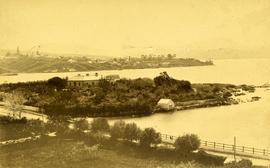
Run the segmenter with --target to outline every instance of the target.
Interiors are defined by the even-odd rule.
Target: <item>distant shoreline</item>
[[[134,58],[136,57],[122,58],[115,58],[107,60],[84,58],[59,58],[37,57],[33,57],[25,56],[27,57],[18,56],[15,58],[7,58],[0,60],[0,63],[2,66],[3,71],[0,72],[7,73],[49,73],[74,72],[91,71],[114,70],[139,69],[161,68],[180,67],[205,66],[214,65],[211,60],[207,61],[202,61],[197,59],[191,58],[176,58],[158,57]],[[4,72],[4,69],[9,70]]]

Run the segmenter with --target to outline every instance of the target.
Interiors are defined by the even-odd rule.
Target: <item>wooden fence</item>
[[[209,150],[217,152],[231,153],[232,155],[233,153],[236,155],[249,156],[260,157],[260,156],[269,158],[270,160],[270,150],[265,149],[261,149],[253,147],[241,146],[229,144],[221,143],[218,142],[201,140],[201,143],[200,148],[202,149]],[[166,134],[161,134],[162,141],[165,143],[173,144],[177,138],[178,137]]]
[[[203,148],[207,148],[219,150],[227,151],[231,152],[230,151],[238,153],[242,153],[251,154],[257,155],[270,156],[270,151],[266,149],[261,149],[253,147],[240,146],[229,144],[215,142],[207,141],[201,141],[201,147]]]

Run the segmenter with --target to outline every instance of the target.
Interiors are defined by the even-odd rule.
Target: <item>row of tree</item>
[[[103,118],[94,118],[90,125],[85,119],[84,119],[76,121],[74,124],[74,129],[78,131],[84,131],[90,128],[92,132],[97,133],[99,132],[104,133],[109,133],[111,140],[124,140],[132,142],[139,142],[139,144],[143,147],[148,148],[152,146],[156,146],[162,142],[161,134],[158,132],[153,128],[149,128],[141,129],[134,123],[125,123],[125,122],[121,120],[116,122],[110,127],[107,120]],[[183,154],[187,154],[193,151],[198,149],[200,145],[200,140],[197,135],[193,134],[186,134],[182,136],[180,136],[176,139],[174,144],[175,150],[178,153]]]

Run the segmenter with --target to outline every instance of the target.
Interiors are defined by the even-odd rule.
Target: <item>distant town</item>
[[[27,73],[38,72],[69,72],[99,70],[112,70],[133,69],[156,68],[176,67],[197,66],[202,66],[213,65],[213,62],[211,60],[207,61],[203,61],[191,58],[180,58],[175,54],[168,53],[166,54],[143,54],[139,57],[128,56],[121,58],[93,58],[85,56],[74,57],[70,56],[52,56],[42,53],[39,49],[39,45],[27,52],[21,52],[18,46],[17,50],[12,52],[8,51],[4,54],[6,55],[0,59],[0,63],[2,66],[0,70],[0,73],[16,73],[23,72]]]

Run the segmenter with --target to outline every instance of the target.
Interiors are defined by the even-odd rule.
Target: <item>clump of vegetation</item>
[[[26,123],[27,121],[28,120],[24,117],[20,118],[16,118],[9,116],[1,116],[0,119],[0,124],[11,124]]]
[[[252,165],[252,161],[251,161],[247,159],[243,159],[237,162],[234,161],[226,164],[224,167],[227,168],[249,168],[253,167]]]
[[[119,139],[123,139],[124,138],[125,128],[126,126],[124,121],[120,120],[121,121],[116,121],[112,127],[111,127],[110,131],[110,135],[113,140]]]
[[[73,123],[74,127],[75,130],[80,131],[89,130],[90,126],[87,120],[85,119],[81,119],[77,120]]]
[[[48,80],[48,85],[58,90],[64,89],[65,88],[67,84],[67,80],[65,79],[63,79],[59,77],[54,77]]]
[[[46,124],[39,120],[26,120],[25,118],[17,119],[16,119],[9,117],[2,116],[1,118],[0,116],[0,133],[1,131],[0,137],[0,141],[4,141],[9,140],[22,138],[31,137],[39,135],[43,135],[49,132],[50,131],[46,128]]]
[[[12,113],[13,118],[17,118],[21,119],[21,111],[22,113],[24,103],[27,101],[22,92],[17,91],[13,91],[10,93],[0,93],[0,97],[1,97],[4,103],[4,106],[8,108]]]
[[[155,86],[159,86],[168,88],[169,87],[174,88],[172,89],[178,92],[187,92],[192,91],[191,83],[189,81],[181,80],[177,80],[170,77],[167,73],[168,72],[162,72],[160,75],[160,76],[154,78]]]
[[[103,118],[97,118],[93,119],[93,120],[91,124],[91,130],[94,132],[104,132],[104,133],[109,131],[110,129],[110,127],[107,120]]]
[[[179,162],[184,161],[188,163],[192,160],[196,160],[196,162],[191,165],[202,166],[199,162],[204,164],[217,165],[223,164],[224,158],[222,158],[201,152],[197,153],[193,153],[192,151],[198,149],[199,140],[197,136],[193,134],[189,134],[178,138],[175,142],[175,151],[182,153],[188,153],[188,157],[175,153],[171,148],[157,147],[157,145],[161,143],[161,134],[157,132],[154,128],[147,128],[142,131],[137,126],[135,123],[126,123],[122,121],[118,121],[109,129],[110,127],[107,120],[103,118],[95,118],[90,124],[84,119],[77,120],[73,124],[75,129],[69,129],[70,122],[68,117],[57,117],[53,118],[49,118],[48,124],[40,121],[29,121],[25,124],[21,124],[15,127],[13,125],[7,130],[14,129],[11,133],[17,135],[9,138],[18,138],[19,133],[22,138],[29,135],[44,135],[37,141],[33,142],[33,144],[39,144],[37,148],[39,152],[42,145],[50,143],[51,144],[46,146],[51,146],[52,141],[59,143],[58,145],[64,144],[68,145],[74,142],[80,146],[74,145],[68,150],[71,153],[66,156],[62,156],[69,152],[54,152],[54,157],[59,156],[60,158],[64,157],[65,163],[75,157],[79,163],[81,159],[88,158],[89,160],[90,155],[100,150],[110,149],[106,152],[119,152],[125,156],[142,156],[146,161],[149,158],[167,161],[171,163],[174,162],[181,165],[187,165]],[[56,132],[56,138],[50,138],[46,135],[52,132]],[[236,165],[251,165],[245,161],[240,162]],[[112,142],[108,136],[108,131],[114,139]],[[7,126],[12,124],[2,124],[0,128],[5,128],[2,126]],[[84,132],[84,130],[88,130],[91,126],[91,131]],[[22,130],[24,130],[24,134],[22,136]],[[139,143],[133,143],[134,141],[138,142],[139,139]],[[29,146],[31,142],[27,142]],[[78,148],[78,152],[74,150]],[[0,130],[1,134],[4,131]],[[17,128],[23,128],[21,130]],[[23,148],[25,145],[21,145]],[[104,158],[103,154],[101,158]],[[204,162],[206,160],[209,162]],[[8,147],[4,149],[8,149]]]
[[[125,127],[124,134],[124,138],[127,140],[133,142],[131,141],[135,141],[139,140],[140,137],[142,133],[141,129],[137,127],[138,126],[134,123],[127,123]]]
[[[160,143],[161,143],[161,137],[160,133],[156,132],[156,130],[152,128],[145,128],[142,132],[140,138],[139,137],[140,145],[147,148],[151,147],[151,145],[155,145],[155,146]]]
[[[175,150],[177,153],[184,154],[189,154],[193,151],[197,150],[199,148],[200,144],[200,140],[197,135],[193,134],[187,134],[182,136],[181,136],[177,138],[174,144]]]
[[[231,93],[236,90],[237,86],[226,84],[192,84],[188,81],[184,80],[177,80],[169,76],[166,72],[162,72],[161,74],[153,79],[145,78],[131,79],[122,79],[112,82],[102,78],[98,83],[98,85],[94,85],[82,87],[75,87],[67,86],[67,80],[56,77],[52,78],[47,81],[39,82],[31,82],[12,84],[4,84],[0,85],[0,91],[8,93],[17,92],[21,92],[25,101],[21,104],[44,108],[44,113],[50,116],[59,116],[64,115],[74,117],[100,117],[123,116],[130,116],[134,115],[139,116],[150,115],[154,112],[156,112],[156,105],[159,100],[165,98],[171,99],[175,104],[183,109],[190,107],[192,108],[225,105],[232,104]],[[243,85],[243,89],[247,87]],[[196,104],[199,106],[191,106]]]

